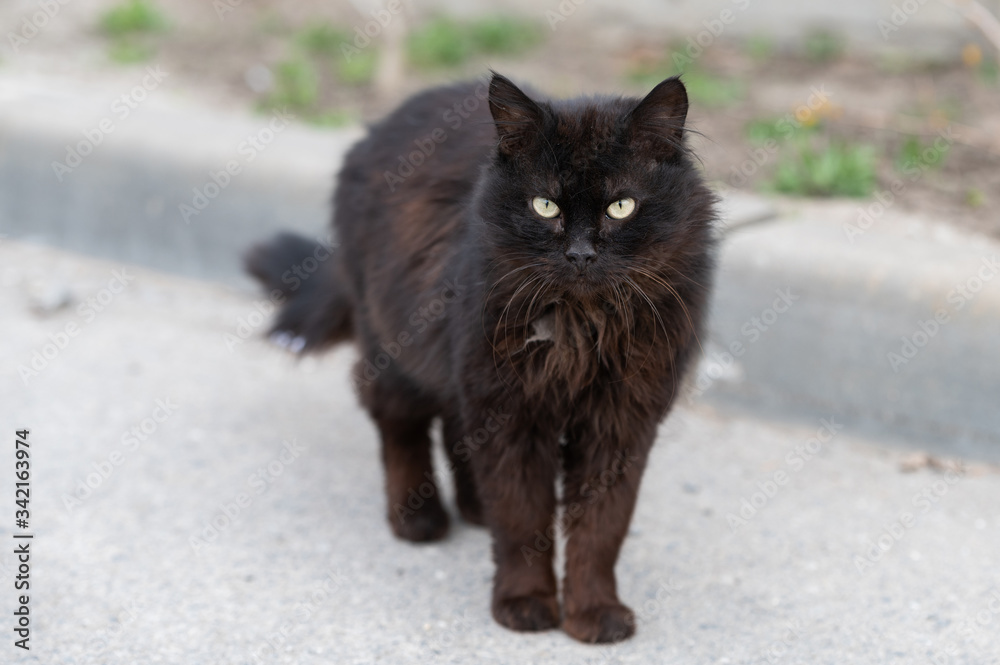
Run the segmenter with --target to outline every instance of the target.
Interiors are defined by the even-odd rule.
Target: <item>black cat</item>
[[[449,523],[432,478],[429,425],[440,416],[463,518],[491,529],[496,570],[491,607],[497,622],[516,630],[562,629],[582,642],[614,642],[634,634],[634,615],[617,597],[614,567],[629,524],[648,453],[696,349],[712,277],[715,199],[694,167],[685,139],[686,90],[676,77],[661,82],[643,99],[607,97],[558,101],[534,99],[496,73],[489,82],[431,89],[408,100],[351,149],[339,177],[333,218],[340,246],[311,279],[291,284],[286,271],[322,250],[308,241],[284,234],[247,254],[248,271],[286,298],[274,330],[297,337],[307,351],[353,338],[361,355],[353,381],[381,434],[389,522],[397,536],[414,542],[443,538]],[[564,491],[561,529],[568,538],[561,613],[553,565],[557,507],[556,480],[562,474]]]

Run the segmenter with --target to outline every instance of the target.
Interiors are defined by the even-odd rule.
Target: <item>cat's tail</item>
[[[293,234],[283,232],[266,242],[255,245],[244,255],[244,266],[247,272],[261,282],[274,302],[280,303],[280,309],[271,330],[271,340],[297,353],[318,350],[353,337],[352,304],[336,269],[338,251],[318,242]]]

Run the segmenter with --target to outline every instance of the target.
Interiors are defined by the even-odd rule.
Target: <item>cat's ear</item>
[[[507,78],[494,72],[489,87],[489,107],[495,123],[499,140],[498,147],[501,154],[512,156],[517,154],[533,143],[535,137],[541,129],[544,118],[544,110]]]
[[[688,98],[685,86],[677,76],[666,79],[656,86],[629,114],[628,123],[633,141],[647,145],[662,157],[669,157],[683,151],[683,140],[684,126],[688,109]]]

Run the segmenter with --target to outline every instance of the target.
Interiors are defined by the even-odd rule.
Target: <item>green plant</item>
[[[745,98],[745,86],[742,81],[736,79],[717,76],[698,70],[693,70],[682,75],[682,79],[687,89],[689,97],[696,103],[711,107],[724,107],[731,106],[740,102]]]
[[[157,7],[147,0],[127,0],[127,1],[109,10],[102,15],[100,22],[102,30],[108,35],[114,38],[120,38],[132,35],[157,32],[166,29],[167,22]]]
[[[710,107],[726,107],[738,103],[744,99],[746,90],[744,84],[740,80],[718,76],[699,69],[691,69],[681,74],[691,102]],[[666,78],[677,75],[678,71],[671,66],[640,67],[629,74],[629,80],[645,89],[652,88]]]
[[[308,25],[297,34],[296,39],[297,43],[309,53],[324,55],[338,54],[341,42],[350,42],[350,35],[345,31],[326,22],[316,22]]]
[[[515,18],[497,15],[483,18],[470,23],[461,23],[445,16],[436,17],[412,33],[408,39],[407,48],[410,61],[419,67],[436,68],[457,66],[476,54],[510,54],[530,49],[542,41],[543,33],[536,23]]]
[[[968,206],[972,208],[978,208],[983,206],[986,202],[985,194],[979,189],[975,187],[967,189],[965,196],[965,201]]]
[[[997,85],[1000,81],[1000,66],[997,59],[988,57],[983,59],[977,70],[980,80],[990,85]]]
[[[784,138],[776,119],[772,118],[765,119],[760,118],[752,120],[745,126],[744,130],[746,138],[752,143],[757,144],[762,144],[770,140],[778,140]]]
[[[470,36],[475,50],[487,54],[508,54],[532,48],[542,41],[543,34],[538,24],[506,16],[491,16],[478,20],[469,26]]]
[[[876,155],[873,147],[835,139],[820,141],[809,133],[796,135],[787,149],[782,151],[773,177],[772,186],[778,192],[802,196],[834,196],[865,197],[871,195],[874,189],[876,177]]]
[[[368,50],[355,55],[349,60],[337,57],[336,63],[337,75],[340,81],[349,85],[362,85],[370,82],[374,76],[378,59],[377,54],[374,50]]]
[[[837,59],[842,55],[844,48],[844,40],[840,35],[826,30],[816,30],[807,35],[804,42],[804,50],[807,58],[816,63],[827,63]]]
[[[471,49],[463,27],[451,19],[439,16],[411,34],[407,44],[409,58],[415,65],[423,67],[443,67],[460,65],[469,55]]]
[[[123,40],[114,40],[109,48],[109,56],[112,61],[121,64],[133,64],[147,61],[155,54],[155,50],[152,46],[132,40]]]
[[[304,119],[311,124],[323,127],[342,127],[353,123],[357,119],[354,113],[346,110],[336,109],[322,113],[308,116]]]
[[[768,37],[764,35],[755,35],[748,38],[745,44],[745,48],[748,55],[754,60],[760,62],[768,60],[774,52],[774,42]]]
[[[894,161],[896,170],[903,172],[915,168],[922,170],[928,168],[938,168],[943,165],[948,149],[938,149],[933,142],[926,144],[917,136],[908,136],[901,145]]]
[[[282,107],[287,107],[299,113],[311,110],[316,104],[319,98],[319,82],[317,74],[311,61],[300,57],[286,60],[278,64],[275,70],[275,89],[264,103],[265,108]]]

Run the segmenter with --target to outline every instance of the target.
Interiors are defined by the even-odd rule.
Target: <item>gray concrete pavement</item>
[[[996,468],[976,463],[957,474],[913,461],[910,452],[883,448],[845,433],[836,409],[823,413],[835,435],[820,420],[794,427],[728,415],[686,399],[662,428],[618,569],[621,595],[642,617],[637,638],[611,648],[579,646],[560,632],[521,636],[494,625],[487,612],[491,569],[486,533],[459,523],[445,542],[420,548],[393,540],[385,523],[376,436],[348,388],[349,348],[317,359],[295,360],[256,336],[229,348],[241,319],[254,326],[254,294],[9,240],[0,242],[0,309],[4,316],[0,368],[0,426],[9,442],[15,428],[31,427],[33,470],[32,651],[16,650],[8,627],[0,647],[0,662],[56,664],[439,663],[939,663],[979,665],[1000,662],[1000,514]],[[12,444],[0,458],[0,539],[11,544],[13,479]],[[0,609],[10,624],[14,600],[11,546],[0,547]],[[51,313],[31,308],[54,282],[68,286],[74,302]],[[37,352],[52,356],[24,381],[18,372]]]

